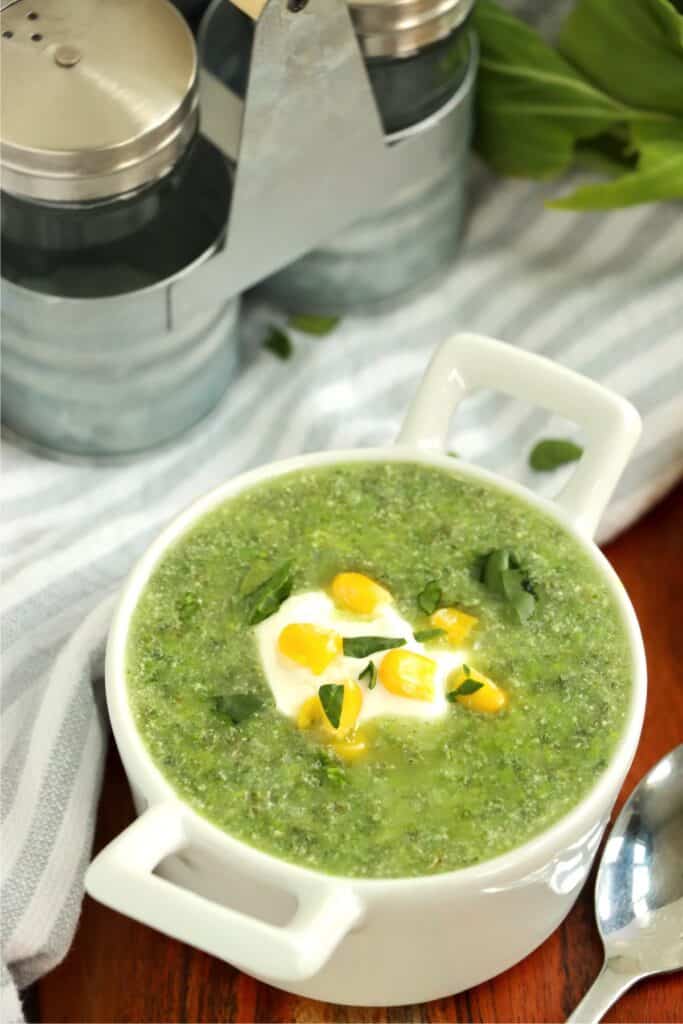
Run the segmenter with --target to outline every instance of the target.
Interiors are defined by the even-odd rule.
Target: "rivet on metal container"
[[[176,304],[173,291],[221,248],[228,212],[232,176],[224,158],[198,131],[198,84],[196,50],[191,33],[179,12],[165,0],[134,4],[119,0],[96,4],[88,0],[18,0],[3,12],[1,149],[3,201],[3,323],[2,412],[5,428],[39,448],[80,456],[128,455],[171,439],[202,418],[223,394],[236,362],[237,300],[218,293],[211,302]]]

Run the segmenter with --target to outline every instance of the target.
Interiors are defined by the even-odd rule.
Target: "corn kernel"
[[[353,733],[362,707],[363,697],[363,689],[353,680],[347,680],[343,682],[344,694],[339,726],[334,728],[327,717],[317,694],[309,698],[301,705],[297,717],[297,724],[301,729],[320,728],[326,735],[340,741],[345,739]]]
[[[438,608],[430,617],[430,624],[436,628],[445,630],[449,642],[455,644],[461,643],[469,634],[478,622],[477,618],[459,610],[453,607]]]
[[[508,698],[506,692],[486,676],[472,669],[466,672],[462,667],[450,675],[449,682],[449,689],[456,689],[468,678],[483,685],[482,687],[472,694],[457,697],[457,701],[471,710],[491,714],[499,712],[505,708],[508,702]]]
[[[347,572],[336,575],[332,582],[331,590],[334,601],[339,605],[353,612],[365,615],[373,613],[377,607],[390,601],[392,597],[387,590],[365,575],[354,572]]]
[[[331,746],[335,753],[345,761],[357,761],[367,754],[369,747],[367,738],[361,730],[358,730],[343,739],[332,742]]]
[[[434,660],[414,652],[395,649],[389,651],[381,661],[378,672],[379,678],[385,688],[396,695],[421,700],[431,701],[434,697],[434,679],[437,666]]]
[[[281,653],[292,660],[309,669],[319,676],[342,651],[342,638],[335,630],[326,629],[311,623],[291,623],[281,631],[278,641],[278,646]]]

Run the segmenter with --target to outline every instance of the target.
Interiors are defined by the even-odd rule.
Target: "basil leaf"
[[[529,463],[534,470],[541,472],[551,471],[560,466],[580,459],[583,453],[583,448],[571,441],[564,439],[545,439],[538,442],[531,451],[529,458]]]
[[[532,583],[525,572],[521,569],[518,559],[510,549],[496,549],[485,556],[481,571],[481,580],[490,592],[503,598],[514,610],[520,622],[524,622],[535,612],[536,594]]]
[[[416,631],[414,635],[415,640],[419,642],[424,643],[442,636],[446,635],[446,630],[439,628],[432,628]]]
[[[214,709],[220,714],[229,718],[233,724],[237,725],[253,715],[261,709],[263,704],[260,698],[253,694],[247,693],[236,693],[224,695],[218,695],[213,698]]]
[[[526,588],[524,575],[520,570],[508,569],[501,574],[505,597],[516,613],[520,622],[525,622],[534,612],[536,601],[534,595]]]
[[[576,141],[596,135],[628,119],[629,108],[594,85],[571,63],[522,21],[508,13],[491,0],[478,0],[473,12],[474,25],[478,33],[481,53],[478,76],[475,146],[497,173],[535,178],[545,178],[558,175],[572,163]]]
[[[337,326],[340,321],[340,317],[334,316],[311,315],[302,314],[290,316],[289,325],[303,333],[316,336],[323,336],[329,333]]]
[[[244,602],[247,625],[255,625],[274,613],[291,593],[293,582],[291,572],[291,562],[284,563],[268,578],[245,597]]]
[[[321,705],[329,721],[333,728],[337,729],[340,724],[344,698],[344,684],[324,684],[319,687],[318,693]]]
[[[372,690],[375,688],[377,681],[377,669],[375,664],[371,660],[368,663],[359,675],[359,680],[367,679],[368,690]]]
[[[279,358],[285,360],[290,358],[293,351],[293,347],[291,339],[282,329],[275,327],[271,327],[270,331],[263,343],[263,347],[270,351]]]
[[[683,198],[683,120],[674,125],[634,124],[632,131],[633,144],[637,152],[636,167],[611,181],[583,186],[566,196],[546,204],[556,209],[569,210],[597,210],[619,208],[654,201]],[[681,74],[683,82],[683,57],[681,63]]]
[[[344,656],[352,658],[364,658],[378,652],[402,646],[407,642],[404,638],[396,638],[369,636],[360,636],[356,637],[343,638],[343,652]]]
[[[605,0],[577,0],[560,31],[559,49],[574,66],[597,86],[622,102],[649,112],[654,111],[683,117],[682,61],[683,57],[683,17],[669,0],[619,0],[618,4]]]
[[[457,697],[467,696],[477,692],[482,688],[484,684],[469,678],[463,681],[456,689],[449,691],[446,695],[448,701],[453,703],[459,698]]]
[[[490,592],[505,597],[502,579],[502,573],[512,567],[519,567],[514,552],[508,549],[496,549],[489,553],[483,564],[482,581]]]
[[[436,611],[441,601],[442,595],[442,589],[436,580],[429,581],[417,597],[417,603],[419,607],[425,614],[430,615]]]

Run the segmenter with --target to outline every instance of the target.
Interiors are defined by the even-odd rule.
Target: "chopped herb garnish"
[[[534,612],[536,601],[535,597],[525,586],[525,580],[521,571],[516,569],[509,569],[502,572],[501,576],[506,599],[512,605],[521,623],[525,622]]]
[[[370,636],[359,636],[343,638],[343,650],[344,656],[352,658],[365,658],[377,652],[403,646],[406,642],[405,638],[397,638]]]
[[[415,640],[419,642],[424,643],[429,641],[446,635],[446,630],[439,628],[433,628],[415,631],[414,636]]]
[[[442,589],[435,579],[427,583],[417,598],[417,602],[419,607],[425,614],[430,615],[436,611],[441,601],[442,593]]]
[[[337,729],[340,723],[344,698],[344,684],[324,684],[319,687],[318,693],[321,705],[329,721],[333,728]]]
[[[454,458],[460,458],[460,456],[457,450],[453,449],[447,451],[447,455]]]
[[[583,453],[582,447],[567,439],[545,439],[537,443],[532,450],[529,457],[530,467],[539,472],[551,471],[560,466],[580,459]]]
[[[461,667],[464,673],[467,677],[471,676],[471,670],[467,664],[463,663]]]
[[[213,698],[214,709],[220,714],[230,719],[233,724],[239,724],[259,711],[263,705],[262,700],[254,694],[248,693],[219,694]]]
[[[446,697],[449,702],[455,702],[459,697],[468,696],[477,692],[482,688],[484,684],[469,678],[463,681],[458,687],[450,691],[446,695]]]
[[[337,326],[340,321],[339,316],[308,315],[303,314],[290,316],[289,325],[294,328],[306,334],[318,336],[323,336],[329,333]]]
[[[504,599],[514,610],[520,622],[524,622],[533,614],[537,598],[533,585],[513,552],[508,549],[496,549],[483,558],[480,579],[490,592]]]
[[[292,341],[287,333],[281,329],[273,326],[263,343],[263,347],[268,350],[282,360],[290,359],[293,349]]]
[[[359,680],[367,680],[368,690],[372,690],[375,688],[377,681],[377,669],[375,664],[371,660],[368,663],[359,675]]]
[[[248,625],[255,625],[274,613],[290,594],[293,585],[290,562],[285,562],[268,578],[244,597],[247,621]]]

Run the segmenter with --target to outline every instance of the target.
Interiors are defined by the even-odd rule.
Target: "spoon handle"
[[[628,974],[615,970],[610,960],[606,960],[599,975],[578,1006],[567,1020],[567,1024],[598,1024],[606,1012],[619,998],[627,990],[638,980],[638,975]]]

